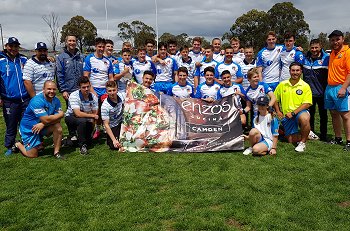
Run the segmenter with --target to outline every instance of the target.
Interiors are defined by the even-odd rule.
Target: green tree
[[[321,46],[322,46],[324,50],[326,50],[330,49],[330,46],[327,33],[325,33],[321,32],[318,36],[319,41],[320,39]]]
[[[264,46],[266,34],[269,29],[268,26],[268,16],[266,12],[253,9],[244,14],[236,19],[235,23],[231,26],[230,31],[225,33],[222,38],[222,40],[229,40],[233,37],[238,37],[241,41],[242,45],[248,43],[254,47],[257,50]]]
[[[170,33],[166,32],[159,37],[159,41],[162,42],[167,42],[172,39],[177,41],[177,44],[178,48],[179,48],[185,45],[190,47],[191,45],[191,40],[187,34],[186,33],[182,33],[178,35],[174,35]]]
[[[93,23],[81,16],[77,15],[77,16],[71,18],[62,28],[60,40],[62,44],[64,42],[67,35],[75,35],[77,38],[77,43],[80,50],[83,51],[84,48],[87,49],[91,46],[94,45],[94,41],[97,35],[97,30]]]
[[[307,49],[308,45],[308,36],[310,32],[309,26],[307,22],[305,21],[304,17],[304,13],[300,10],[294,7],[293,3],[289,2],[283,2],[281,3],[277,3],[267,12],[268,16],[268,20],[269,30],[275,31],[279,38],[279,42],[283,44],[283,37],[284,33],[288,31],[293,33],[296,37],[296,45],[304,47],[302,48]]]
[[[130,23],[124,22],[118,24],[118,28],[119,30],[118,35],[121,39],[123,41],[127,41],[131,42],[134,47],[136,47],[143,46],[146,39],[155,39],[155,31],[152,27],[147,25],[141,21],[135,20]]]

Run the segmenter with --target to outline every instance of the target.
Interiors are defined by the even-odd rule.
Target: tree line
[[[237,18],[227,32],[224,32],[220,39],[227,43],[223,43],[223,48],[230,46],[227,42],[233,37],[239,38],[242,46],[251,45],[257,50],[261,49],[265,44],[266,33],[269,31],[275,31],[278,37],[279,43],[283,43],[283,36],[286,31],[292,32],[296,37],[296,41],[297,45],[302,47],[307,51],[309,40],[316,38],[320,39],[325,49],[330,49],[327,34],[322,32],[317,36],[311,36],[309,25],[305,20],[303,11],[294,7],[293,3],[289,2],[283,2],[274,4],[268,12],[253,9]],[[66,24],[62,26],[61,33],[60,42],[64,43],[65,38],[68,34],[72,34],[76,35],[79,49],[83,51],[89,51],[94,44],[94,41],[97,36],[97,29],[93,23],[81,16],[78,15],[71,18]],[[129,41],[135,47],[143,46],[145,40],[150,39],[156,40],[156,36],[154,28],[139,20],[135,20],[131,22],[122,22],[117,25],[118,31],[118,37],[123,41]],[[44,20],[51,30],[50,42],[55,52],[58,38],[58,30],[57,15],[52,13],[48,16],[43,16]],[[176,35],[166,32],[159,37],[159,41],[164,42],[171,40],[176,40],[179,48],[184,45],[190,46],[192,41],[189,35],[185,33]],[[349,44],[350,40],[350,32],[345,32],[345,42]],[[211,44],[202,36],[203,45]]]

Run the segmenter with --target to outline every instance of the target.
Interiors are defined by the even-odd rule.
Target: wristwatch
[[[291,115],[294,117],[296,115],[293,110],[291,113]]]

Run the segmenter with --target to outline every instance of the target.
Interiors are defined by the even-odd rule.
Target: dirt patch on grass
[[[244,225],[239,222],[239,221],[233,218],[231,218],[227,220],[226,223],[228,226],[233,227],[234,227],[240,230],[244,230]]]
[[[339,203],[338,202],[338,206],[343,208],[347,208],[350,207],[350,201],[344,201]]]

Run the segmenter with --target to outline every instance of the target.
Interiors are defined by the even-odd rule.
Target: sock
[[[342,137],[335,137],[335,140],[338,141],[342,141]]]

